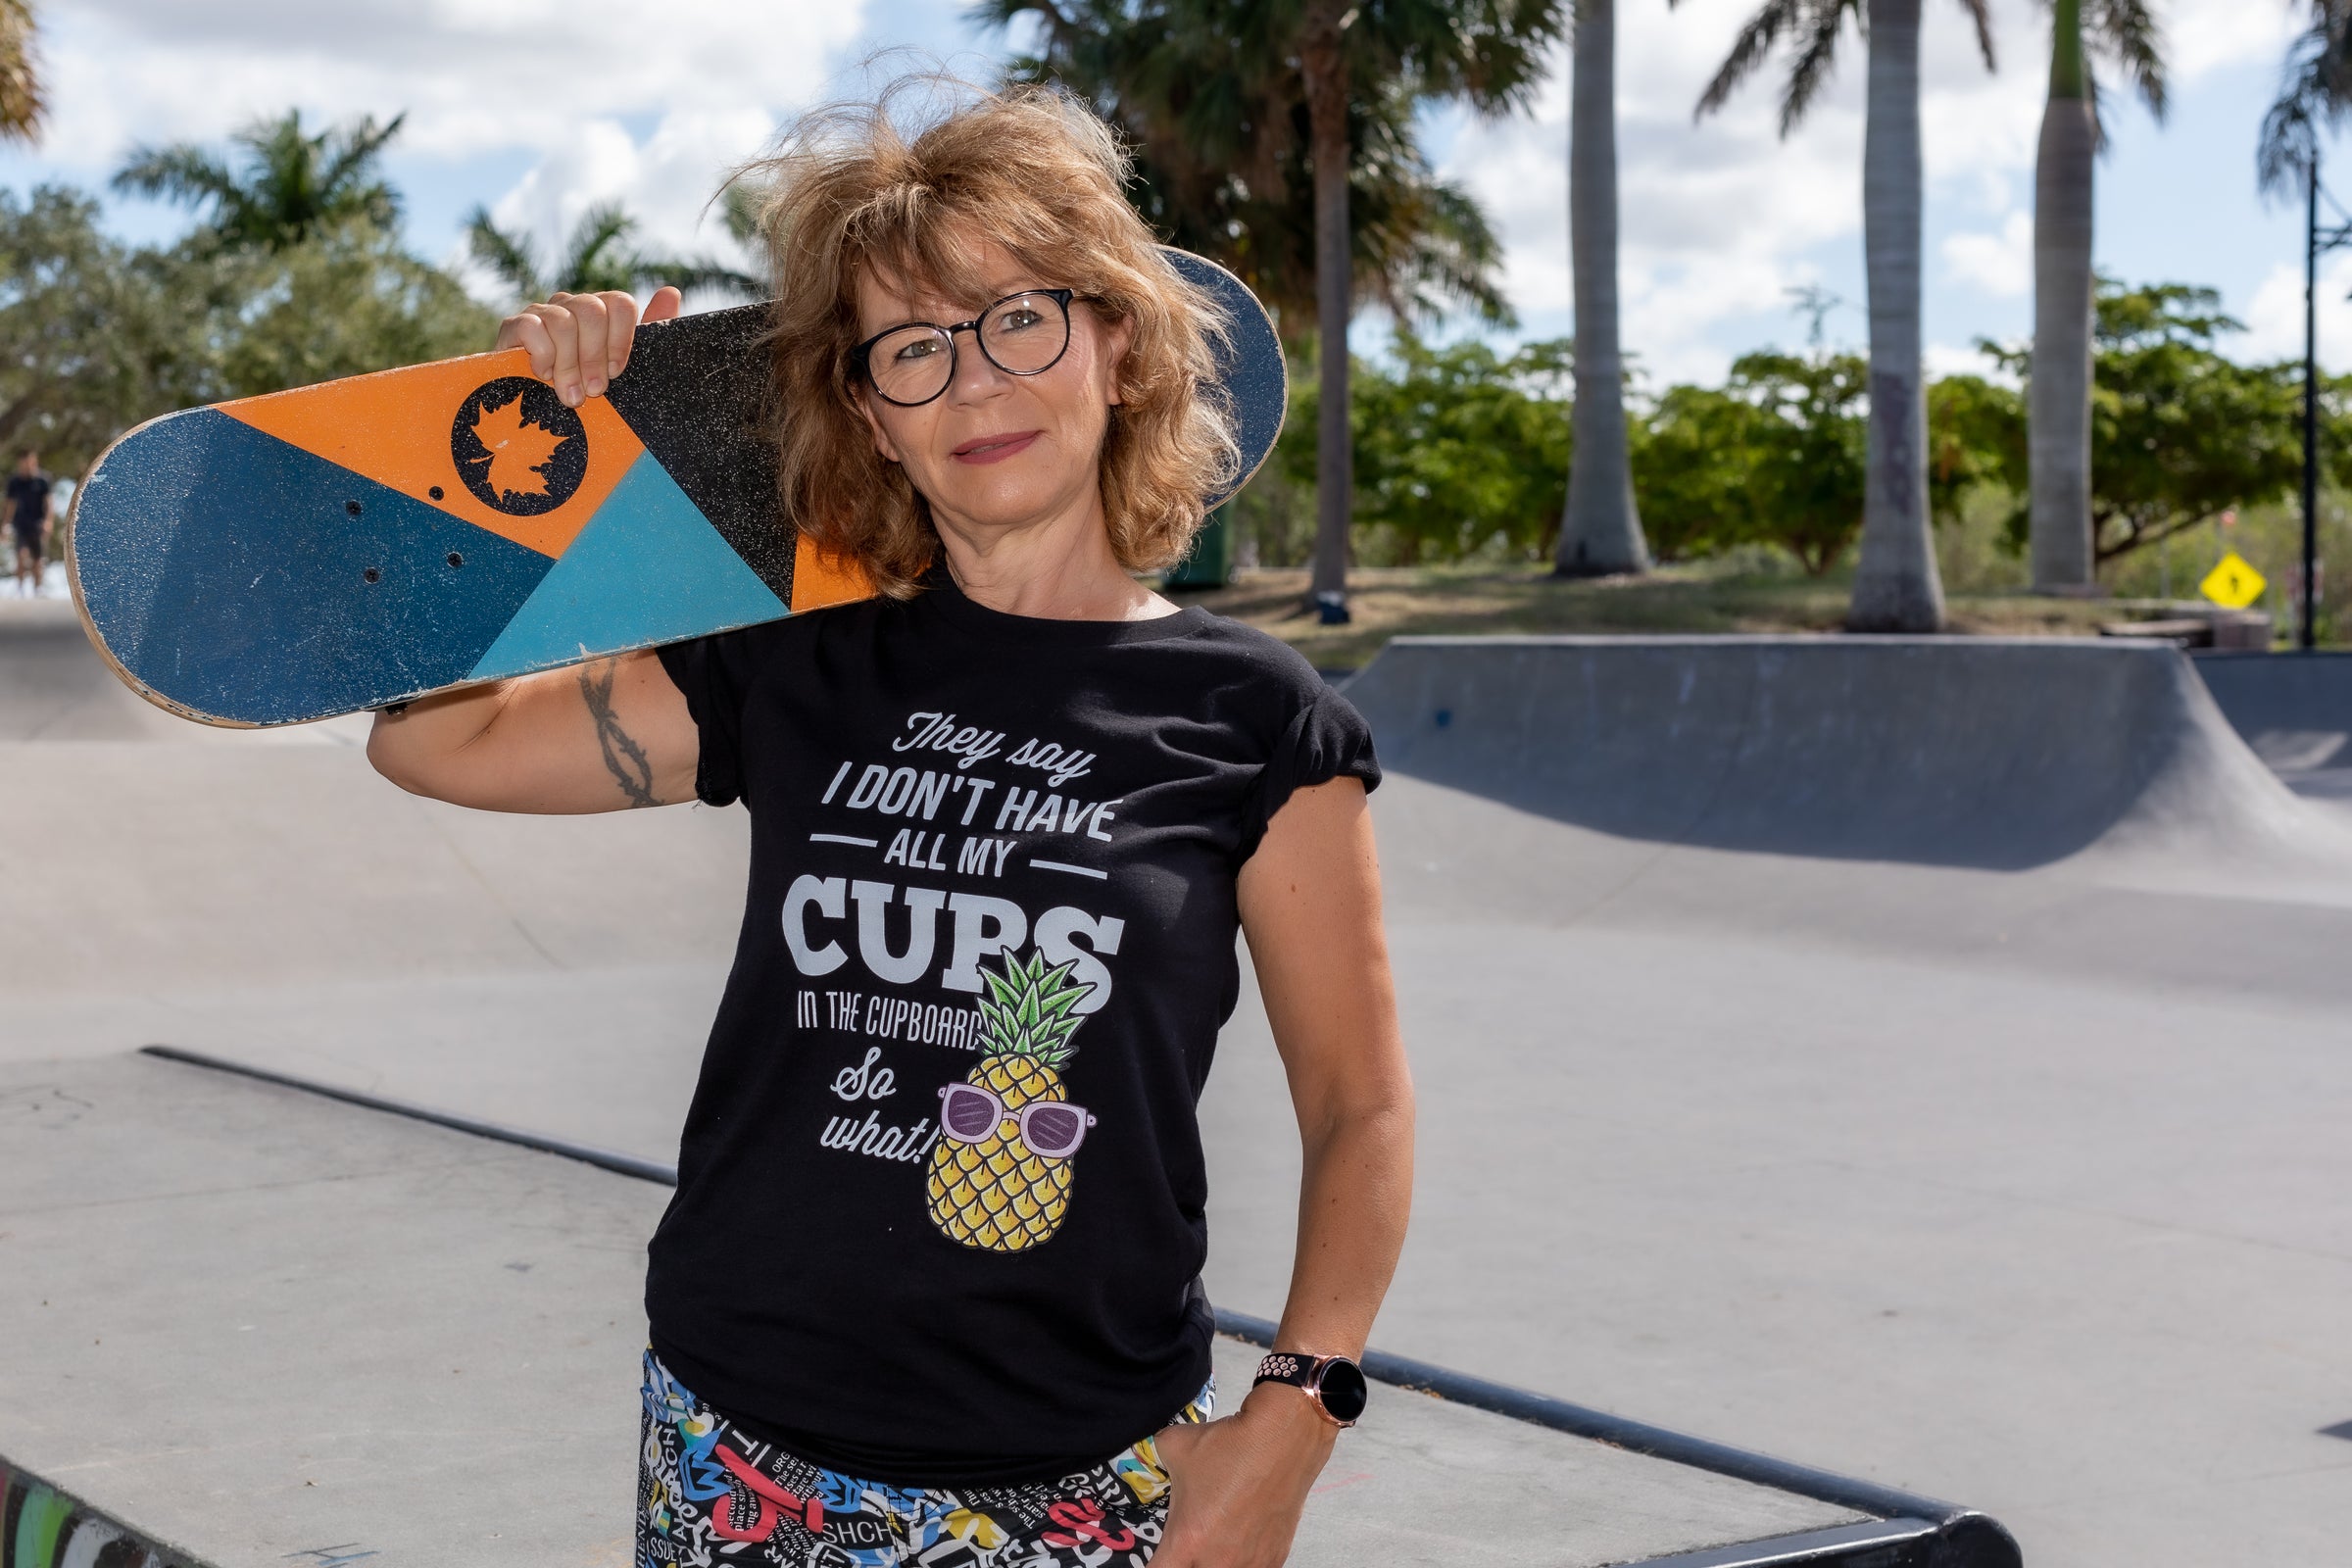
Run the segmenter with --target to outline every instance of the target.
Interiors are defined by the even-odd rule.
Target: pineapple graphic
[[[987,1052],[963,1081],[942,1089],[941,1136],[930,1156],[926,1189],[928,1215],[943,1234],[966,1246],[1004,1252],[1020,1251],[1051,1239],[1066,1214],[1073,1173],[1070,1161],[1094,1117],[1068,1102],[1059,1072],[1076,1054],[1071,1038],[1085,1018],[1073,1011],[1093,987],[1070,979],[1073,962],[1049,967],[1041,952],[1024,963],[1016,955],[1004,959],[1004,974],[982,969],[986,993],[979,1002]]]

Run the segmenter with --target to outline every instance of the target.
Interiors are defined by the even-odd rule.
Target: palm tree
[[[759,279],[710,260],[672,260],[639,250],[630,243],[640,225],[617,202],[592,206],[576,224],[550,268],[544,268],[529,238],[498,227],[486,207],[476,206],[465,220],[470,254],[523,300],[542,300],[555,293],[629,292],[644,284],[675,286],[682,291],[707,287],[755,298],[764,291]],[[736,226],[738,208],[748,217],[749,204],[739,200],[729,204],[730,228]]]
[[[2337,126],[2352,109],[2352,0],[2310,0],[2311,21],[2290,47],[2278,97],[2266,113],[2257,153],[2258,182],[2265,194],[2276,196],[2302,194],[2317,172],[2320,133]]]
[[[34,141],[46,110],[46,97],[37,73],[34,52],[35,24],[27,0],[0,0],[0,140]]]
[[[241,168],[193,143],[136,150],[112,179],[115,189],[210,209],[202,238],[209,244],[277,250],[302,242],[321,230],[358,219],[388,229],[399,220],[400,197],[375,172],[383,148],[402,128],[404,114],[379,126],[369,116],[315,134],[305,134],[298,108],[276,119],[255,122],[231,138],[242,151]]]
[[[1614,126],[1613,0],[1577,0],[1573,25],[1571,98],[1570,218],[1575,327],[1575,399],[1572,415],[1574,436],[1567,501],[1554,570],[1561,577],[1646,571],[1649,561],[1634,495],[1627,440],[1618,302],[1618,214]]]
[[[1287,346],[1303,353],[1315,339],[1314,220],[1303,106],[1284,96],[1278,73],[1237,39],[1205,26],[1173,29],[1165,10],[1139,11],[1118,0],[985,0],[974,19],[1000,27],[1028,15],[1041,23],[1043,49],[1009,64],[1012,79],[1058,85],[1122,130],[1134,158],[1130,199],[1165,241],[1213,259],[1243,278],[1270,312]],[[1513,322],[1495,279],[1502,258],[1499,240],[1466,188],[1435,176],[1417,141],[1412,94],[1392,83],[1390,91],[1350,104],[1352,287],[1356,302],[1377,302],[1404,320],[1425,320],[1459,307],[1495,325]]]
[[[2090,406],[2092,383],[2092,195],[2094,156],[2102,140],[2097,112],[2098,87],[2084,50],[2086,31],[2116,58],[2153,113],[2161,119],[2167,102],[2158,26],[2143,0],[2054,0],[2051,74],[2037,156],[2034,233],[2035,318],[2029,400],[2031,556],[2034,588],[2046,592],[2085,592],[2095,587],[2096,561],[2090,488]]]
[[[1700,99],[1696,114],[1713,113],[1765,59],[1784,32],[1794,34],[1796,51],[1781,95],[1780,133],[1786,137],[1810,106],[1834,66],[1838,42],[1849,15],[1866,35],[1869,50],[1864,159],[1864,234],[1869,324],[1870,393],[1863,535],[1846,626],[1855,631],[1921,632],[1940,630],[1944,611],[1927,506],[1925,403],[1921,338],[1922,178],[1919,111],[1919,0],[1767,0],[1737,36],[1733,49]],[[1986,0],[1958,0],[1975,24],[1978,46],[1989,71],[1994,61]]]
[[[1412,112],[1429,101],[1463,101],[1483,115],[1520,108],[1535,87],[1547,47],[1562,34],[1562,0],[982,0],[976,15],[996,23],[1034,13],[1045,24],[1046,52],[1039,64],[1102,108],[1097,84],[1111,85],[1125,113],[1112,115],[1142,144],[1166,181],[1155,193],[1186,211],[1213,216],[1221,204],[1228,224],[1224,245],[1208,248],[1244,251],[1257,267],[1238,270],[1272,300],[1311,276],[1320,386],[1317,444],[1318,533],[1312,590],[1327,615],[1343,619],[1351,512],[1347,329],[1355,302],[1401,281],[1408,302],[1488,273],[1493,237],[1459,190],[1433,179],[1412,136]],[[1289,220],[1298,207],[1261,203],[1291,193],[1290,171],[1302,172],[1312,269],[1291,272],[1295,252],[1277,226],[1272,245],[1244,217]],[[1352,213],[1359,159],[1378,160],[1388,178],[1371,182],[1397,198],[1383,211]],[[1362,229],[1374,231],[1372,248],[1393,264],[1369,278],[1360,265]]]
[[[2297,607],[2297,644],[2306,651],[2314,646],[2314,604],[2318,579],[2317,525],[2319,471],[2319,381],[2316,318],[2319,257],[2323,246],[2343,243],[2341,230],[2323,240],[2318,221],[2321,200],[2320,136],[2340,124],[2352,107],[2352,0],[2310,0],[2311,21],[2290,47],[2278,95],[2265,116],[2257,155],[2258,182],[2265,195],[2282,196],[2299,188],[2306,201],[2305,290],[2305,340],[2303,403],[2301,602]]]

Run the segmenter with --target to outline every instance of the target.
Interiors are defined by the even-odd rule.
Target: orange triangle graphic
[[[455,426],[471,394],[493,380],[529,376],[528,355],[517,349],[360,376],[220,405],[219,412],[543,555],[560,557],[644,449],[642,443],[603,397],[589,399],[576,410],[580,431],[544,429],[520,416],[513,400],[474,413],[477,480],[510,506],[544,504],[555,455],[572,439],[586,442],[585,471],[571,493],[551,510],[522,514],[482,501],[461,470]]]

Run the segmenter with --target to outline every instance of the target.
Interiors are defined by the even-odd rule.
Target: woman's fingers
[[[638,320],[638,308],[632,296],[622,291],[608,291],[597,296],[605,310],[605,339],[600,377],[591,375],[588,390],[591,395],[602,395],[609,380],[619,375],[628,361]],[[598,363],[589,359],[584,348],[583,363],[592,366]]]
[[[576,406],[586,398],[603,395],[628,364],[637,324],[675,318],[683,301],[678,289],[666,285],[657,291],[641,316],[634,298],[622,290],[581,295],[559,293],[503,320],[495,348],[522,347],[529,352],[532,373],[551,384],[568,406]]]
[[[578,327],[576,315],[568,308],[568,296],[559,294],[548,302],[529,307],[529,312],[539,319],[553,345],[552,361],[543,370],[535,362],[533,370],[551,384],[568,406],[578,403]]]
[[[558,387],[567,403],[575,406],[589,396],[601,395],[610,374],[608,341],[611,313],[604,297],[596,294],[559,296],[573,318],[575,360],[572,376]]]
[[[546,380],[552,372],[555,359],[554,343],[544,323],[530,307],[522,312],[507,318],[502,321],[493,351],[520,347],[529,354],[532,374]]]

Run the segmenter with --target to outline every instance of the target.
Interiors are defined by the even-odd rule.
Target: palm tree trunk
[[[1570,208],[1575,318],[1573,453],[1564,521],[1555,564],[1557,576],[1587,576],[1647,570],[1649,562],[1632,485],[1627,446],[1618,301],[1618,219],[1613,92],[1613,0],[1581,0],[1575,9],[1571,107]]]
[[[1943,626],[1943,600],[1929,523],[1925,469],[1926,434],[1921,314],[1923,182],[1919,111],[1919,0],[1870,0],[1864,180],[1865,254],[1870,328],[1870,387],[1864,522],[1847,628],[1867,632],[1936,632]]]
[[[1310,591],[1327,618],[1344,618],[1352,509],[1352,471],[1348,333],[1352,292],[1347,119],[1348,89],[1337,3],[1322,0],[1310,18],[1300,58],[1309,117],[1309,152],[1312,165],[1318,318],[1319,396],[1317,445],[1317,533]]]
[[[2090,405],[2093,371],[2092,191],[2096,133],[2083,61],[2081,0],[2056,0],[2051,77],[2038,147],[2035,192],[2035,318],[2030,387],[2031,550],[2034,588],[2039,592],[2080,593],[2096,588],[2090,487]]]

